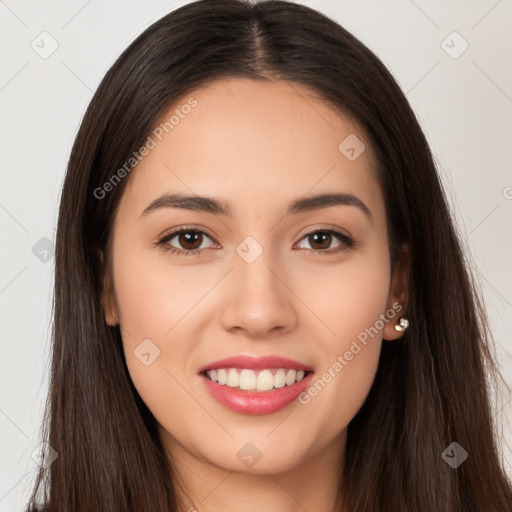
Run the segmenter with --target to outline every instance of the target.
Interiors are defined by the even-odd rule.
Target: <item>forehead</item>
[[[266,82],[234,78],[217,81],[186,94],[165,111],[149,135],[153,146],[132,172],[121,203],[133,207],[140,214],[150,201],[158,195],[177,192],[226,198],[233,207],[235,215],[280,209],[292,199],[302,195],[332,191],[357,194],[377,215],[382,212],[383,201],[373,168],[373,157],[365,137],[356,124],[327,102],[315,97],[314,93],[298,84],[280,81]]]

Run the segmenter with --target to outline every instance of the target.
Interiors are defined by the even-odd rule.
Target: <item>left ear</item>
[[[383,340],[394,340],[403,336],[403,332],[395,330],[395,327],[398,323],[400,317],[407,317],[406,313],[409,299],[408,293],[410,262],[410,254],[408,244],[403,244],[394,266],[388,298],[386,310],[390,309],[397,312],[395,317],[386,323],[383,329]]]

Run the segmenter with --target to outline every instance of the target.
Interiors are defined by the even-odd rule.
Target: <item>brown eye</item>
[[[308,235],[308,240],[313,249],[328,249],[332,241],[332,235],[327,232],[318,232]]]
[[[307,240],[309,247],[301,247],[319,254],[332,254],[341,251],[347,251],[355,245],[355,242],[348,236],[333,230],[318,230],[304,236],[302,240]],[[333,247],[331,247],[332,243],[337,239],[338,243]]]
[[[186,232],[182,232],[177,235],[178,242],[183,249],[190,250],[194,250],[198,249],[201,245],[202,240],[203,236],[200,232],[194,231],[188,231]]]
[[[166,251],[170,251],[179,255],[193,255],[201,252],[204,247],[201,247],[206,239],[211,239],[206,233],[199,229],[185,227],[168,234],[163,237],[158,241],[158,245],[162,246]]]

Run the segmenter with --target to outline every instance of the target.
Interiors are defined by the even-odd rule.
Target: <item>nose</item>
[[[250,338],[267,338],[273,335],[281,335],[296,328],[298,320],[296,305],[297,299],[292,291],[293,287],[288,281],[284,271],[279,273],[278,269],[266,255],[267,251],[263,251],[256,261],[249,263],[235,255],[234,267],[229,276],[229,281],[226,285],[221,318],[224,329],[233,333],[238,333]]]

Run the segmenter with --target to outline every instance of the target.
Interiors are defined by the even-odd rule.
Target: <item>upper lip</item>
[[[277,368],[289,368],[306,371],[313,371],[312,367],[291,359],[275,355],[270,355],[261,357],[257,357],[244,355],[238,355],[206,364],[199,369],[199,373],[209,370],[224,368],[242,368],[258,370]]]

